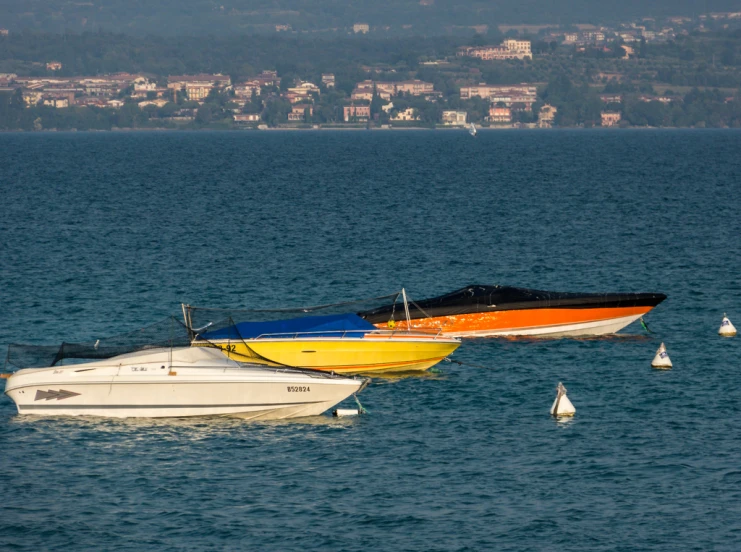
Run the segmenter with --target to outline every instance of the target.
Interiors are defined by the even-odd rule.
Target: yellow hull
[[[460,344],[460,340],[443,337],[435,339],[429,338],[421,338],[368,336],[362,339],[340,338],[255,339],[241,341],[218,340],[202,344],[194,341],[194,346],[205,346],[216,345],[229,357],[237,361],[262,363],[270,365],[298,367],[340,373],[361,373],[423,371],[433,366],[455,351]]]

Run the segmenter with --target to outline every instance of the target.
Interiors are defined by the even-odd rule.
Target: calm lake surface
[[[664,292],[669,298],[646,317],[651,335],[635,323],[614,338],[558,341],[483,339],[466,341],[452,357],[469,365],[444,364],[427,377],[377,379],[359,396],[371,415],[355,419],[310,418],[297,422],[249,423],[228,419],[150,420],[43,419],[19,417],[9,398],[0,396],[0,550],[626,550],[741,550],[741,337],[722,339],[716,334],[724,311],[741,328],[741,131],[553,131],[481,132],[475,139],[463,131],[388,132],[127,133],[0,134],[0,355],[11,342],[48,343],[93,339],[134,329],[179,312],[180,301],[209,306],[286,307],[384,295],[404,287],[417,300],[475,283],[512,285],[563,291]],[[578,412],[572,422],[558,423],[547,414],[561,380]],[[649,363],[664,340],[675,368],[665,372],[652,370]]]

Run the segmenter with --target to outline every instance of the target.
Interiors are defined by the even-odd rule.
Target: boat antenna
[[[407,297],[406,293],[405,288],[402,288],[402,293],[407,323],[407,331],[411,330],[411,323],[409,310],[408,305]]]

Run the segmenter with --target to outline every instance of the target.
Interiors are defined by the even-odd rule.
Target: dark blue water
[[[0,398],[0,549],[5,550],[681,550],[737,550],[741,548],[741,338],[721,339],[716,333],[724,311],[741,326],[741,133],[730,131],[625,131],[481,132],[474,140],[465,132],[319,132],[312,133],[0,134],[0,351],[10,342],[54,343],[90,339],[133,329],[178,312],[180,301],[212,306],[274,307],[321,303],[387,294],[404,287],[417,299],[474,283],[515,285],[566,291],[643,291],[668,293],[669,298],[646,318],[653,335],[633,324],[621,339],[545,341],[478,340],[466,342],[453,357],[483,367],[442,365],[442,372],[425,377],[377,380],[360,396],[371,415],[357,419],[310,418],[303,421],[256,424],[227,419],[159,420],[32,419],[18,417],[10,399]],[[578,412],[570,423],[558,423],[547,415],[559,381],[563,381]],[[675,368],[667,372],[652,371],[649,364],[660,342],[665,340]]]

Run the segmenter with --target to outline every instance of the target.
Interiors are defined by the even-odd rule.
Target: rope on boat
[[[359,414],[367,414],[369,413],[363,406],[359,400],[356,394],[353,394],[353,398],[354,398],[356,403],[357,403]]]
[[[648,327],[642,317],[641,316],[640,321],[642,326],[646,331],[648,333],[653,333]]]
[[[420,307],[414,300],[410,299],[408,300],[421,312],[428,318],[432,318],[429,314]]]

